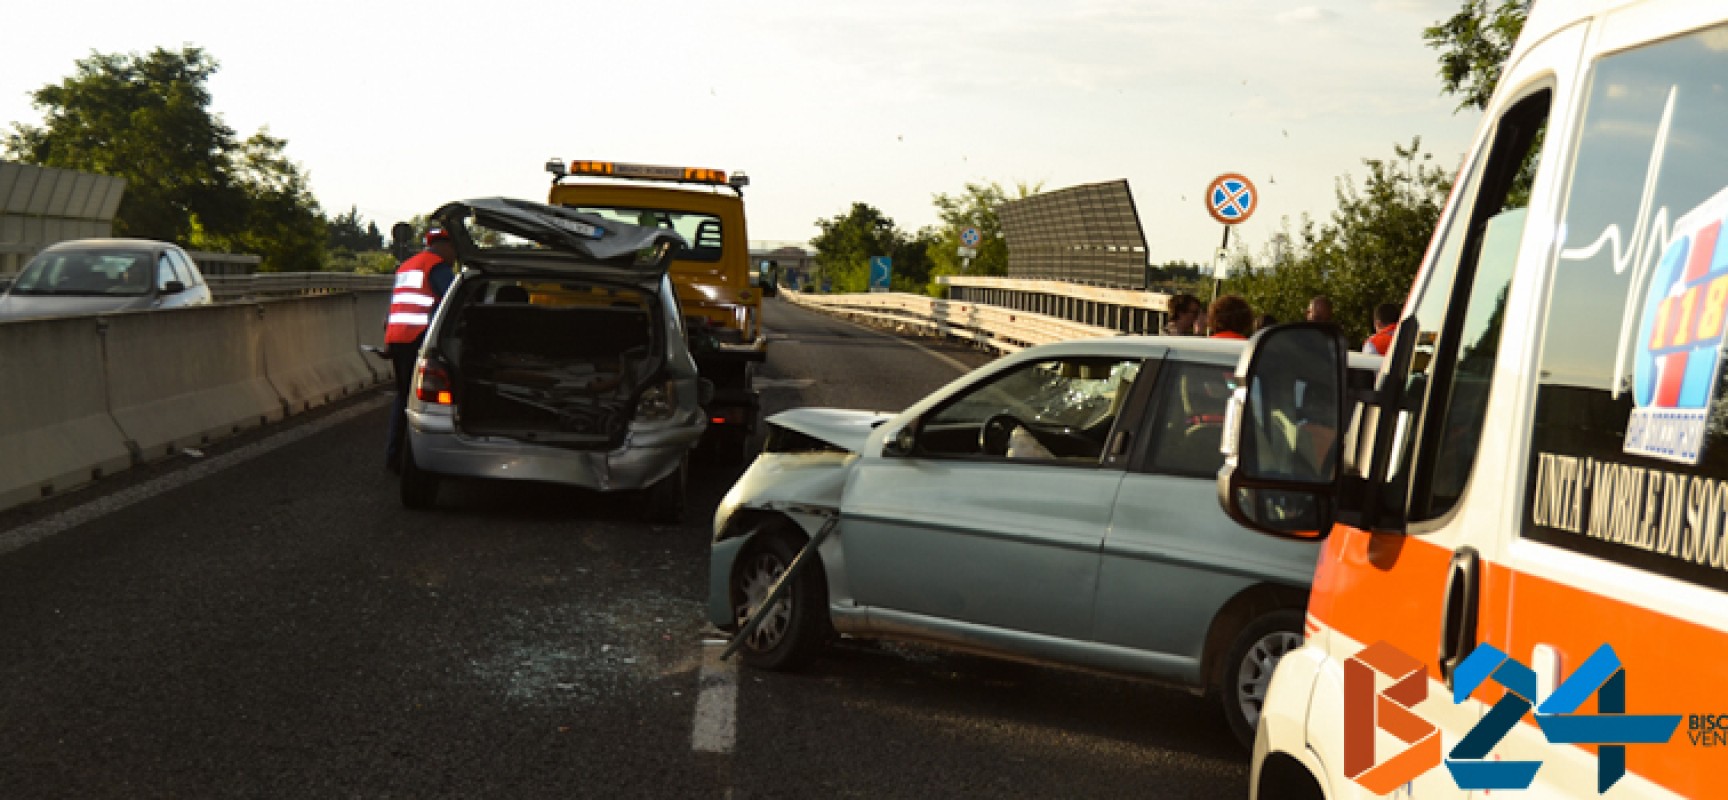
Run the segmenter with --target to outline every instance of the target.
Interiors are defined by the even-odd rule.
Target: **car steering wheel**
[[[1011,414],[997,414],[988,418],[980,429],[979,440],[979,449],[983,454],[1000,456],[1006,455],[1012,433],[1022,423]]]

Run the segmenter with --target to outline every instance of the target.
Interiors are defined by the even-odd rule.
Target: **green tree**
[[[1232,276],[1225,289],[1245,296],[1258,313],[1268,313],[1283,321],[1302,320],[1308,301],[1318,293],[1332,298],[1336,319],[1348,335],[1359,340],[1370,331],[1373,306],[1386,302],[1400,303],[1407,297],[1451,188],[1450,173],[1432,163],[1432,155],[1422,152],[1419,137],[1408,146],[1394,145],[1393,159],[1364,159],[1369,174],[1359,190],[1347,176],[1338,180],[1338,206],[1327,223],[1319,226],[1305,217],[1293,232],[1286,223],[1287,245],[1256,260],[1240,250],[1232,255]]]
[[[967,183],[961,193],[952,195],[937,193],[933,198],[941,224],[932,232],[934,239],[929,249],[929,259],[932,264],[930,280],[942,275],[1006,275],[1008,259],[1007,243],[1002,237],[998,208],[1010,200],[1023,199],[1041,191],[1043,183],[1029,184],[1019,181],[1011,190],[996,182],[983,183]],[[963,230],[968,227],[976,228],[981,236],[977,255],[968,266],[958,254]],[[943,290],[940,284],[930,283],[929,290],[932,295],[941,296]]]
[[[1425,29],[1424,37],[1430,47],[1440,51],[1440,74],[1445,92],[1460,97],[1459,108],[1485,108],[1499,79],[1502,68],[1528,16],[1532,0],[1466,0],[1460,11],[1448,19]]]
[[[355,206],[351,206],[350,211],[330,218],[326,222],[328,236],[326,244],[331,251],[351,254],[384,250],[384,241],[376,223],[363,220],[359,215]]]
[[[195,247],[231,248],[239,245],[263,257],[265,269],[316,269],[323,261],[324,220],[298,166],[283,156],[285,142],[262,131],[243,142],[210,108],[211,96],[206,85],[219,64],[200,48],[188,46],[176,52],[159,48],[146,55],[94,54],[77,62],[73,76],[32,93],[33,105],[45,115],[42,126],[17,123],[3,141],[7,155],[22,162],[117,176],[128,181],[115,222],[115,233],[187,243]]]
[[[815,222],[820,233],[810,242],[816,251],[816,264],[836,292],[864,292],[869,288],[869,257],[895,254],[897,245],[905,236],[896,231],[893,221],[874,206],[855,201],[846,213]]]
[[[238,205],[244,216],[239,229],[220,234],[201,225],[190,241],[200,249],[255,253],[262,257],[264,271],[320,271],[326,263],[326,222],[301,170],[283,154],[285,142],[261,131],[248,139],[231,158],[230,174],[239,195],[245,199]],[[194,219],[203,219],[199,212]]]

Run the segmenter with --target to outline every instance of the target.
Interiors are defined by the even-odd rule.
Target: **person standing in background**
[[[1172,296],[1168,304],[1168,320],[1162,329],[1163,335],[1176,335],[1189,336],[1202,334],[1201,327],[1204,321],[1204,304],[1194,295],[1184,293]]]
[[[448,230],[434,226],[424,235],[425,249],[406,260],[398,267],[386,326],[385,343],[394,369],[396,401],[392,411],[386,455],[386,467],[393,472],[400,469],[407,423],[406,407],[419,352],[432,316],[453,281],[456,252]]]
[[[1397,303],[1382,303],[1374,309],[1374,323],[1377,330],[1363,343],[1362,352],[1370,354],[1385,355],[1389,351],[1396,329],[1401,308]]]
[[[1248,302],[1240,296],[1227,293],[1214,300],[1208,312],[1208,324],[1211,338],[1246,339],[1252,334],[1254,315]]]

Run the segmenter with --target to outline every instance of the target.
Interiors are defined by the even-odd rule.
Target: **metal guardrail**
[[[1081,323],[1048,315],[970,302],[936,299],[920,295],[897,293],[844,294],[812,294],[787,291],[779,296],[800,305],[869,320],[876,323],[964,340],[1005,352],[1014,352],[1026,347],[1072,339],[1119,335],[1124,331]]]
[[[389,274],[368,274],[317,272],[297,273],[258,273],[247,275],[205,275],[217,302],[280,297],[306,296],[368,290],[388,290],[393,286],[394,276]]]
[[[950,300],[984,304],[1019,311],[1034,313],[1125,333],[1156,333],[1162,330],[1172,295],[1160,292],[1092,286],[1056,280],[961,276],[943,276],[938,280],[949,287]]]

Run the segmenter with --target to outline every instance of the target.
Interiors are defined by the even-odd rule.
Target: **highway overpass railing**
[[[897,293],[843,294],[811,294],[787,291],[780,295],[793,303],[905,331],[958,339],[1003,352],[1012,352],[1031,346],[1064,340],[1121,334],[1119,330],[1074,321],[1054,316],[974,302],[936,299],[921,295]]]
[[[950,298],[946,300],[906,293],[819,294],[785,291],[780,295],[794,303],[898,329],[959,339],[1003,352],[1064,340],[1124,334],[1153,334],[1162,330],[1170,296],[1162,293],[1088,286],[1059,281],[957,276],[946,276],[940,281],[949,286]]]

